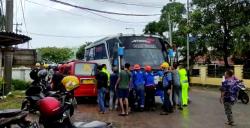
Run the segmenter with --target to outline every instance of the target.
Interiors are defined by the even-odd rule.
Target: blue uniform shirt
[[[144,74],[145,78],[145,86],[154,86],[154,76],[153,72],[145,72],[145,76]]]
[[[164,71],[161,70],[157,72],[157,74],[159,77],[163,77],[164,75]]]
[[[134,86],[135,87],[139,86],[140,85],[144,85],[145,83],[144,75],[143,71],[139,70],[140,71],[133,71],[132,74],[132,78]]]

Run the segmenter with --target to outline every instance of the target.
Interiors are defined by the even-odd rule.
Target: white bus
[[[85,49],[85,59],[86,61],[95,62],[99,64],[106,64],[109,71],[112,72],[112,67],[119,67],[119,65],[123,65],[126,63],[130,63],[132,67],[135,64],[139,64],[142,66],[148,65],[152,66],[153,69],[158,69],[161,63],[167,60],[167,47],[170,45],[164,39],[158,36],[148,35],[125,35],[121,34],[116,36],[106,37],[88,45]],[[118,51],[118,47],[123,47],[124,49],[124,55],[119,59],[122,61],[119,61]]]

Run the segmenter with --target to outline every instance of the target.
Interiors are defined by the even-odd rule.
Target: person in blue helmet
[[[145,94],[145,90],[144,86],[145,82],[143,70],[142,72],[141,68],[139,64],[135,64],[134,66],[134,70],[132,74],[132,78],[134,87],[136,91],[136,99],[138,103],[138,107],[140,111],[143,111],[144,110]]]
[[[146,71],[144,76],[145,78],[145,90],[146,94],[145,101],[145,106],[146,110],[150,110],[154,111],[155,109],[155,89],[154,76],[154,72],[153,74],[151,66],[145,66],[145,71]]]

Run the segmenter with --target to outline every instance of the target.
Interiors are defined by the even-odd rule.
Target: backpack
[[[177,70],[174,70],[172,74],[173,76],[173,86],[180,87],[180,78],[179,74]]]
[[[164,88],[167,88],[169,85],[169,81],[167,73],[165,73],[162,79],[162,83]]]

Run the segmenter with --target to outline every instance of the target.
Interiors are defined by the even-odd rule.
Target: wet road
[[[103,115],[98,113],[98,108],[96,104],[90,104],[86,103],[82,104],[79,104],[74,117],[74,121],[86,121],[99,120],[103,121],[112,122],[116,128],[122,128],[230,128],[230,126],[225,125],[226,119],[224,111],[223,105],[219,103],[219,98],[220,94],[217,89],[213,89],[199,88],[196,87],[191,89],[190,95],[192,103],[182,111],[177,111],[169,115],[159,115],[160,111],[160,107],[156,112],[140,112],[132,113],[126,117],[122,117],[118,116],[118,111],[109,112]],[[235,128],[250,128],[250,105],[245,105],[240,103],[240,102],[233,106],[233,112],[236,124]]]

